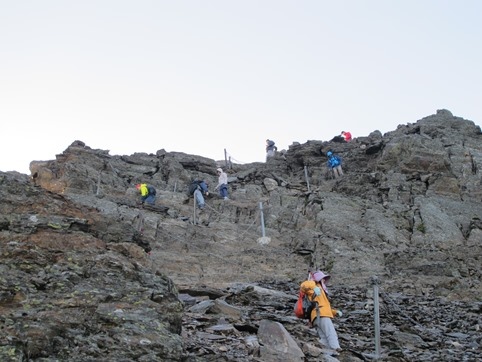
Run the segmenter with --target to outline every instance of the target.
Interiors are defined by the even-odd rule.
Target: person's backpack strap
[[[320,310],[318,302],[314,302],[315,304],[314,309],[315,307],[316,313],[316,318],[320,318]]]

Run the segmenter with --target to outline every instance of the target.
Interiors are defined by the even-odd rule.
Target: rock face
[[[442,111],[383,135],[377,131],[346,143],[316,141],[294,144],[265,163],[229,165],[202,157],[160,150],[155,154],[138,153],[128,156],[111,156],[107,150],[94,150],[77,140],[53,160],[30,163],[31,176],[0,172],[0,322],[0,361],[273,361],[284,360],[314,361],[339,359],[347,362],[374,358],[374,290],[380,290],[381,356],[389,361],[474,361],[481,358],[480,316],[482,309],[481,265],[482,233],[482,132],[473,122],[456,117],[446,110]],[[332,274],[332,306],[343,310],[343,317],[334,320],[344,350],[336,358],[318,344],[315,331],[292,314],[298,288],[311,269],[320,269]],[[186,192],[192,178],[206,179],[213,193],[206,198],[206,210],[194,212],[193,201]],[[217,183],[216,167],[227,167],[230,200],[222,200],[212,189]],[[135,185],[143,181],[157,188],[156,206],[142,205]],[[328,149],[342,157],[344,176],[334,180],[326,166]]]

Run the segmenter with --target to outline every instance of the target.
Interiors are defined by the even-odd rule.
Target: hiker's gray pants
[[[333,324],[331,318],[327,317],[317,317],[315,320],[315,324],[318,335],[320,338],[319,340],[321,344],[332,349],[336,349],[340,348],[337,334]]]
[[[335,178],[339,177],[343,175],[343,171],[341,165],[339,165],[335,167],[334,166],[333,170]]]

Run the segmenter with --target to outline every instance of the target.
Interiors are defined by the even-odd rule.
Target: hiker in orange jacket
[[[321,271],[317,271],[311,274],[312,280],[308,280],[302,283],[300,287],[302,292],[308,295],[310,300],[317,303],[317,307],[312,310],[310,320],[317,330],[318,336],[320,337],[319,342],[323,345],[336,351],[340,351],[341,349],[336,331],[332,322],[332,318],[336,316],[342,316],[342,312],[340,310],[332,309],[328,297],[328,291],[326,284],[330,278],[330,275],[325,274]]]

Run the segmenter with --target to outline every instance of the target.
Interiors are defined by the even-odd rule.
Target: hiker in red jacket
[[[351,133],[346,131],[342,131],[341,134],[341,135],[344,139],[347,142],[351,141],[352,137]]]

